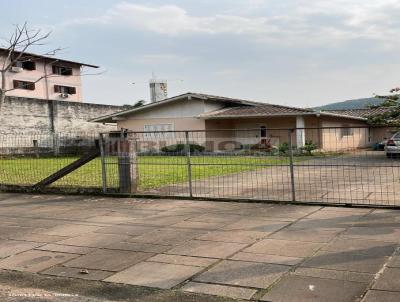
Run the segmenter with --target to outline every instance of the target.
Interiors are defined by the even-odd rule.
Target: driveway
[[[295,163],[294,172],[295,197],[297,201],[311,201],[318,202],[400,206],[400,159],[387,159],[384,152],[363,151],[356,153],[333,157],[311,159]],[[289,166],[280,165],[222,176],[215,176],[193,181],[193,195],[197,197],[224,198],[235,198],[288,201],[292,200],[292,186]],[[189,187],[187,183],[180,183],[146,193],[155,194],[189,196]]]
[[[29,293],[32,289],[52,293],[66,293],[71,302],[79,295],[89,296],[92,301],[107,299],[114,301],[227,301],[231,299],[269,301],[334,301],[398,301],[400,296],[400,212],[391,210],[241,203],[174,200],[124,199],[97,197],[42,195],[0,194],[0,293]],[[19,289],[2,290],[16,285]],[[16,301],[14,296],[10,294],[9,301]]]

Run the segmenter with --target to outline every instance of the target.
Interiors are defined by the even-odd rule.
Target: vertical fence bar
[[[290,173],[291,185],[292,201],[295,202],[296,200],[295,180],[294,170],[293,155],[292,133],[295,131],[293,129],[289,129],[288,132],[288,137],[289,151],[289,155]]]
[[[189,194],[190,197],[193,197],[192,182],[192,172],[191,159],[191,155],[189,137],[189,131],[185,131],[186,145],[186,154],[187,162],[188,176]]]
[[[100,137],[100,146],[101,160],[102,178],[102,189],[103,193],[106,193],[107,191],[107,181],[106,168],[105,149],[105,143],[104,136],[101,132]]]

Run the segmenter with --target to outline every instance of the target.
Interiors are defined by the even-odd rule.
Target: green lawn
[[[36,183],[75,160],[75,157],[59,157],[55,158],[26,158],[0,159],[0,184],[26,185],[31,185]],[[262,156],[258,157],[248,156],[194,156],[191,158],[192,166],[192,179],[198,179],[265,168],[261,166],[256,166],[253,164],[266,165],[275,165],[288,164],[288,158],[275,156]],[[184,182],[188,180],[187,158],[184,156],[139,156],[138,161],[139,188],[143,190],[161,187],[161,186]],[[57,186],[92,187],[101,187],[102,182],[101,171],[101,163],[100,159],[95,159],[82,167],[53,184]],[[118,187],[118,159],[112,157],[107,159],[107,183],[108,187]],[[296,161],[306,160],[304,157],[296,157]]]

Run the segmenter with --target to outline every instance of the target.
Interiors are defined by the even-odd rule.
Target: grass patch
[[[194,156],[191,158],[192,168],[192,179],[194,180],[206,178],[214,176],[219,176],[265,168],[266,167],[261,165],[286,165],[290,162],[287,157],[271,156]],[[31,185],[36,183],[67,165],[77,159],[77,157],[30,158],[29,158],[0,158],[0,183],[14,185]],[[184,156],[139,156],[138,160],[139,186],[140,190],[147,190],[178,183],[182,183],[188,180],[188,175],[187,158]],[[102,187],[101,162],[100,158],[97,158],[56,182],[52,185],[61,186],[86,187]],[[108,187],[118,187],[118,158],[107,158],[107,183]],[[294,161],[301,161],[311,157],[296,157]]]

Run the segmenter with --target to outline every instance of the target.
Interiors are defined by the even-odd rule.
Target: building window
[[[31,90],[35,90],[35,83],[26,81],[13,80],[13,85],[14,89],[20,89]]]
[[[174,132],[159,132],[162,131],[174,131],[174,125],[172,124],[155,124],[151,125],[144,125],[144,131],[148,133],[144,133],[144,138],[150,139],[157,138],[162,138],[169,139],[174,138]]]
[[[267,137],[267,128],[265,126],[261,126],[260,129],[260,137]]]
[[[63,86],[59,85],[55,85],[54,87],[54,91],[55,93],[70,94],[76,94],[76,89],[75,87]]]
[[[353,129],[348,125],[343,125],[341,129],[340,130],[340,134],[342,138],[346,136],[352,136],[353,134]]]
[[[25,70],[36,70],[36,63],[31,61],[18,61],[13,64],[13,67],[19,67],[24,69]]]
[[[60,75],[69,76],[73,74],[72,69],[71,67],[60,66],[58,65],[53,65],[52,68],[53,74]]]

